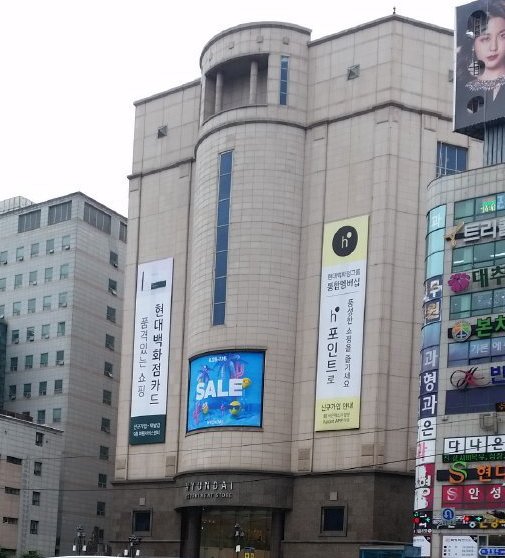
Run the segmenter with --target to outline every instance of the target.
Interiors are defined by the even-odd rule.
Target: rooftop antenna
[[[393,6],[393,15],[397,14],[396,13],[396,8],[397,7]]]

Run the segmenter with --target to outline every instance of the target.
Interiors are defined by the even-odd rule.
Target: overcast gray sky
[[[453,27],[455,5],[465,3],[453,0],[365,0],[358,2],[308,0],[253,0],[241,3],[236,0],[193,1],[161,0],[5,0],[0,3],[0,103],[2,114],[0,121],[0,154],[1,172],[0,200],[19,195],[38,202],[79,190],[127,216],[128,192],[127,176],[131,170],[134,112],[133,101],[193,80],[200,76],[198,62],[202,48],[211,37],[222,30],[244,22],[265,20],[292,22],[312,29],[312,39],[319,38],[365,22],[391,14],[395,5],[398,14],[449,28]]]

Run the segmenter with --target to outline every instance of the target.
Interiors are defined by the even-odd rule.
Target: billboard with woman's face
[[[190,360],[187,414],[187,432],[203,428],[226,427],[260,427],[262,423],[263,383],[265,353],[261,351],[241,351],[211,353],[195,357]]]
[[[476,138],[483,139],[485,125],[505,121],[505,0],[479,0],[456,8],[456,63],[454,115],[454,130]]]

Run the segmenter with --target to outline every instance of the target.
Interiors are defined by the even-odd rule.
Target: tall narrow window
[[[219,155],[218,198],[216,236],[216,250],[214,274],[213,325],[222,325],[225,321],[226,289],[227,279],[228,247],[230,212],[231,176],[232,172],[233,154],[232,150]]]
[[[280,67],[280,105],[287,105],[288,80],[288,72],[289,58],[286,56],[281,56]]]

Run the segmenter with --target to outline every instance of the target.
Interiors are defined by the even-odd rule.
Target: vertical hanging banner
[[[362,351],[365,301],[368,234],[368,215],[325,224],[324,230],[321,281],[318,357],[316,385],[315,431],[343,430],[359,428],[362,366]]]
[[[173,266],[173,258],[168,258],[138,265],[135,317],[132,387],[129,441],[131,445],[161,443],[165,441],[168,382],[168,372]]]

